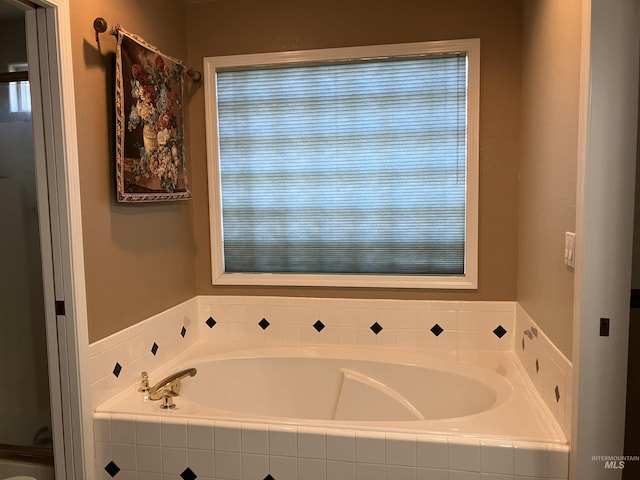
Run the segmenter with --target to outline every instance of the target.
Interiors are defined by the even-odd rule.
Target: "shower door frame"
[[[55,478],[72,480],[93,478],[93,444],[91,407],[89,394],[88,343],[78,161],[70,27],[69,0],[31,0],[31,6],[18,0],[8,1],[25,9],[27,47],[33,111],[34,149],[44,290],[45,315],[53,440]]]

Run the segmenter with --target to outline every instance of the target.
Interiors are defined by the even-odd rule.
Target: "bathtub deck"
[[[164,418],[228,421],[244,424],[264,424],[306,426],[323,428],[401,433],[443,435],[453,437],[530,442],[566,446],[568,441],[547,407],[540,398],[514,353],[489,351],[463,352],[444,351],[436,352],[425,352],[410,350],[359,347],[297,346],[288,347],[245,344],[216,344],[202,343],[196,345],[159,371],[150,373],[151,382],[181,368],[190,366],[197,359],[209,359],[256,355],[266,356],[297,355],[304,357],[323,355],[344,358],[361,358],[417,365],[449,365],[463,373],[466,369],[479,367],[496,373],[507,380],[512,388],[509,397],[504,402],[478,414],[437,420],[385,421],[355,421],[319,420],[253,415],[249,413],[209,408],[189,400],[190,383],[198,380],[198,376],[183,381],[181,395],[175,399],[177,408],[173,410],[160,410],[157,402],[146,402],[135,386],[104,403],[96,411],[100,413],[121,414],[156,417],[159,422]]]
[[[365,357],[388,361],[421,365],[443,365],[460,372],[484,368],[506,379],[512,387],[507,398],[482,413],[461,417],[436,420],[394,422],[351,422],[302,420],[294,418],[271,418],[205,408],[189,400],[189,384],[199,376],[185,380],[175,411],[159,410],[157,402],[145,402],[135,385],[100,406],[94,415],[96,460],[96,478],[110,480],[116,471],[119,478],[197,478],[201,480],[410,480],[461,478],[499,478],[503,480],[530,478],[537,480],[567,480],[569,448],[560,428],[532,385],[513,352],[435,353],[355,347],[269,347],[244,344],[199,344],[157,372],[149,372],[152,381],[206,357],[269,356],[295,355],[302,356]]]

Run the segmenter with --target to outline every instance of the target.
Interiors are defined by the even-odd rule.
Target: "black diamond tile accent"
[[[313,328],[318,332],[321,332],[325,327],[325,325],[319,320],[318,320],[313,324]]]
[[[159,346],[154,342],[152,347],[151,349],[151,353],[155,356],[157,353]]]
[[[556,401],[559,402],[560,398],[560,393],[559,388],[556,384],[556,386],[554,390]]]
[[[430,330],[436,337],[440,335],[444,330],[440,325],[436,323]]]
[[[122,370],[122,366],[118,363],[116,363],[114,368],[113,371],[113,375],[117,378],[118,378]]]
[[[184,480],[194,480],[198,477],[197,476],[191,469],[187,467],[181,474],[180,477]]]
[[[186,327],[183,326],[180,332],[180,335],[184,338],[187,332],[187,331]]]
[[[275,480],[275,478],[270,474],[269,474],[262,480]]]
[[[373,332],[374,334],[378,335],[383,329],[383,327],[377,322],[375,322],[370,328]]]
[[[217,323],[216,321],[213,317],[209,317],[205,322],[208,327],[209,325],[209,328],[213,328]]]
[[[507,330],[505,329],[500,325],[493,330],[493,332],[498,338],[502,338],[507,332]]]
[[[110,461],[105,467],[104,469],[112,478],[116,476],[120,471],[120,468],[112,461]]]
[[[536,369],[536,373],[540,372],[539,371],[539,361],[536,357],[535,365]]]
[[[266,318],[264,318],[257,324],[264,330],[266,330],[270,325],[270,324]]]

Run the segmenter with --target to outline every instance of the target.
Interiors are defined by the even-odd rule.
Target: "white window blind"
[[[224,263],[226,272],[456,275],[465,274],[466,115],[467,85],[466,54],[417,58],[217,72],[218,134],[221,178]]]

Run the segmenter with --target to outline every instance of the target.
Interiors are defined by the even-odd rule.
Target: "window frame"
[[[478,202],[479,180],[479,114],[480,38],[468,39],[312,50],[210,57],[204,57],[205,119],[207,154],[212,279],[212,285],[348,287],[434,289],[477,289],[478,279]],[[461,275],[325,274],[277,273],[235,273],[225,272],[224,261],[222,211],[222,196],[219,155],[217,103],[217,71],[241,68],[351,61],[362,59],[423,56],[453,53],[465,53],[467,57],[467,174],[466,185],[465,272]]]

